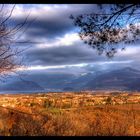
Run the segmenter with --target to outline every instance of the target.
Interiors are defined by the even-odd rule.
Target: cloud
[[[61,46],[69,46],[74,44],[75,43],[80,42],[80,39],[77,33],[68,33],[70,34],[66,34],[62,37],[58,37],[52,41],[48,40],[44,40],[44,43],[41,43],[36,46],[39,48],[54,47]]]
[[[102,64],[111,63],[123,63],[133,61],[135,62],[140,60],[139,56],[140,48],[137,46],[127,46],[125,51],[118,50],[118,53],[112,58],[107,58],[106,56],[102,55],[98,55],[98,54],[95,49],[90,48],[80,40],[76,40],[70,44],[66,44],[60,41],[61,39],[60,40],[55,42],[55,41],[47,45],[44,44],[44,45],[33,48],[29,51],[28,50],[27,55],[28,63],[35,65],[46,65],[50,66],[55,65],[68,65],[72,64],[89,63],[99,63],[101,62]],[[64,37],[63,39],[65,43],[65,41]],[[56,44],[62,44],[60,45],[56,46],[58,45]]]
[[[17,5],[13,14],[12,19],[11,17],[12,22],[17,23],[22,22],[28,13],[30,12],[29,21],[35,17],[37,17],[36,21],[35,21],[25,33],[23,38],[28,40],[29,39],[34,42],[42,42],[39,44],[32,44],[31,49],[27,50],[24,54],[26,57],[26,61],[27,65],[33,66],[37,65],[45,66],[72,65],[84,63],[96,63],[100,62],[102,63],[101,67],[106,67],[104,66],[109,64],[103,62],[111,61],[115,61],[125,61],[122,65],[128,65],[127,61],[134,61],[135,65],[140,60],[138,55],[140,50],[138,46],[128,46],[124,52],[120,51],[111,59],[106,58],[104,55],[99,56],[95,50],[89,47],[82,42],[79,38],[77,33],[77,29],[69,18],[69,15],[74,14],[72,15],[77,15],[85,13],[90,13],[97,10],[96,4],[68,4],[70,5],[64,4],[49,4],[47,5],[37,4]],[[119,63],[113,63],[110,65],[119,65]]]
[[[24,21],[29,12],[30,14],[28,21],[30,21],[34,18],[36,18],[36,19],[32,24],[26,33],[26,38],[34,39],[47,38],[51,39],[56,37],[60,37],[69,32],[72,32],[77,29],[76,28],[73,24],[73,22],[69,17],[71,14],[76,15],[82,14],[84,11],[84,13],[88,13],[94,10],[96,6],[97,5],[87,4],[81,4],[80,6],[76,4],[68,4],[70,5],[64,4],[60,4],[58,5],[54,4],[50,4],[36,5],[33,4],[29,5],[18,5],[16,6],[12,16],[11,18],[12,22],[16,24]]]
[[[88,48],[87,46],[82,43],[77,42],[72,45],[68,46],[59,46],[51,47],[33,48],[28,51],[26,55],[27,57],[28,63],[36,65],[40,64],[41,65],[60,65],[73,64],[86,63],[98,61],[105,59],[104,60],[106,59],[105,56],[98,56],[96,52],[92,48]]]

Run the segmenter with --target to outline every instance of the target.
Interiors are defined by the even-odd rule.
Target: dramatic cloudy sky
[[[27,44],[20,44],[19,47],[28,48],[22,55],[24,56],[24,63],[26,66],[26,68],[21,70],[30,73],[42,74],[49,73],[65,73],[80,74],[94,71],[99,70],[103,70],[107,69],[110,70],[118,68],[127,67],[129,66],[134,68],[140,69],[139,65],[140,57],[139,53],[140,49],[139,45],[135,45],[127,46],[124,52],[119,51],[114,58],[110,59],[106,58],[103,54],[102,56],[98,56],[97,52],[82,42],[79,37],[77,32],[78,28],[74,26],[72,20],[68,17],[72,14],[77,15],[84,13],[90,13],[94,11],[98,12],[96,5],[88,4],[42,4],[17,4],[14,10],[11,18],[11,22],[15,24],[22,22],[29,13],[30,13],[28,21],[36,20],[28,27],[26,32],[21,36],[20,40],[29,40],[37,43]],[[10,8],[12,5],[9,5]]]

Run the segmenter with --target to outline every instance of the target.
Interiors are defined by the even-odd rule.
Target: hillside
[[[21,80],[13,82],[8,85],[8,84],[3,85],[5,86],[0,86],[0,91],[11,91],[22,92],[29,91],[27,92],[34,91],[43,91],[44,90],[40,85],[35,82],[31,81],[26,81]]]
[[[54,93],[22,94],[8,94],[0,95],[0,135],[3,136],[140,136],[140,93],[116,92],[111,92],[105,95],[104,92],[94,92],[94,94],[91,92],[65,92],[63,93]]]
[[[122,69],[109,72],[102,74],[96,77],[92,80],[88,81],[86,85],[85,86],[86,89],[91,89],[89,90],[97,89],[101,89],[108,90],[112,89],[121,90],[136,90],[140,91],[140,71],[134,69],[127,67],[129,68],[126,68]]]
[[[77,75],[71,74],[61,74],[63,73],[53,74],[47,73],[42,75],[36,74],[29,74],[28,77],[23,77],[24,81],[18,79],[13,81],[9,83],[1,84],[0,86],[0,90],[3,91],[18,91],[16,92],[23,91],[27,91],[25,92],[31,91],[35,92],[40,91],[52,92],[54,91],[58,92],[65,91],[72,91],[91,90],[117,90],[140,91],[140,71],[132,68],[126,67],[126,68],[110,71],[99,71],[81,74]]]

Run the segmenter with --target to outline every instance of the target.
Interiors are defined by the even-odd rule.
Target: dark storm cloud
[[[60,46],[55,47],[41,48],[34,48],[29,51],[28,51],[27,55],[27,59],[29,63],[41,65],[57,65],[74,64],[83,63],[94,62],[102,60],[103,58],[106,59],[102,56],[98,56],[95,51],[91,48],[87,48],[87,47],[83,45],[82,47],[80,43],[79,44],[79,45],[77,44],[69,46],[64,46],[58,47]]]
[[[69,18],[70,14],[77,15],[85,13],[90,13],[94,11],[98,12],[97,11],[97,9],[96,5],[83,5],[73,4],[75,5],[69,4],[71,5],[66,5],[58,6],[58,8],[55,8],[51,5],[48,6],[51,8],[52,13],[43,12],[43,8],[41,8],[41,6],[36,5],[32,5],[33,9],[30,10],[30,9],[31,4],[28,8],[24,5],[25,11],[29,9],[31,13],[29,17],[29,21],[35,17],[37,17],[36,21],[31,24],[31,25],[25,33],[24,38],[28,40],[29,38],[31,41],[38,42],[42,42],[44,38],[46,40],[42,46],[46,43],[50,44],[53,42],[55,42],[57,37],[64,37],[65,34],[70,34],[71,32],[75,32],[75,27]],[[74,44],[70,46],[52,46],[52,48],[38,48],[37,49],[36,44],[32,44],[32,49],[27,51],[26,52],[27,60],[30,65],[56,65],[85,63],[89,63],[93,62],[94,63],[100,61],[120,61],[135,60],[133,61],[139,60],[139,56],[135,53],[124,55],[121,55],[121,53],[118,53],[114,58],[110,60],[103,56],[98,56],[95,50],[89,49],[87,45],[80,43],[80,38],[78,43],[74,42]],[[12,19],[13,20],[17,23],[21,22],[25,19],[24,17],[26,16],[18,16]],[[39,12],[35,12],[39,14],[39,16],[32,14],[33,12],[38,10]],[[42,11],[42,14],[38,13]],[[63,7],[66,6],[65,8]]]
[[[43,7],[42,9],[42,13],[44,14],[32,15],[33,10],[32,8],[31,11],[29,7],[28,11],[29,9],[31,13],[28,19],[28,23],[29,22],[34,18],[36,18],[36,19],[31,25],[26,32],[26,38],[36,39],[36,38],[40,39],[41,38],[47,38],[51,39],[55,37],[58,37],[62,36],[67,33],[72,32],[74,31],[76,27],[74,26],[73,22],[69,17],[71,14],[76,15],[82,14],[85,13],[90,13],[96,10],[96,5],[89,4],[78,4],[80,5],[75,4],[67,5],[67,8],[63,8],[64,5],[60,6],[58,7],[60,8],[54,8],[54,10],[52,6],[52,9],[53,13],[51,14],[52,13],[43,12]],[[12,20],[13,24],[22,23],[25,19],[25,15],[21,16],[23,17],[16,17],[12,18]],[[41,7],[37,7],[40,8],[41,10]]]
[[[29,64],[36,65],[67,65],[72,64],[89,63],[93,63],[94,67],[96,64],[100,67],[105,67],[102,69],[109,67],[111,70],[113,65],[113,67],[126,66],[133,64],[129,62],[133,61],[134,66],[135,65],[137,65],[140,63],[137,63],[140,59],[139,55],[140,49],[137,47],[132,46],[125,49],[127,50],[123,51],[119,51],[113,58],[108,58],[104,55],[98,55],[98,54],[95,49],[90,48],[84,44],[80,42],[77,42],[72,45],[68,46],[61,46],[51,47],[37,48],[33,48],[28,51],[26,55],[26,60],[27,60]]]
[[[49,39],[53,39],[53,38],[62,36],[66,33],[71,32],[69,31],[73,31],[74,27],[75,28],[72,22],[68,21],[70,20],[69,18],[62,21],[59,17],[58,19],[56,18],[51,20],[46,18],[47,19],[43,19],[37,20],[33,22],[29,19],[28,18],[28,22],[27,24],[31,22],[32,22],[31,26],[26,30],[25,37],[27,39],[39,39],[36,41],[38,41],[43,38]],[[20,23],[21,23],[25,20],[23,19],[15,19],[15,24]]]

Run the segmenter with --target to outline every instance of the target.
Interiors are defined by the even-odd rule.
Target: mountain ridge
[[[54,92],[61,91],[65,92],[68,91],[72,91],[91,90],[126,90],[133,91],[137,90],[140,91],[140,70],[135,69],[130,67],[124,67],[126,68],[111,70],[113,71],[103,71],[90,72],[83,75],[83,74],[75,76],[71,74],[58,74],[60,73],[53,75],[54,74],[48,75],[40,75],[42,76],[36,75],[29,75],[23,81],[17,80],[10,83],[3,85],[5,86],[0,85],[0,91],[28,91],[42,91],[47,92],[56,91]]]

